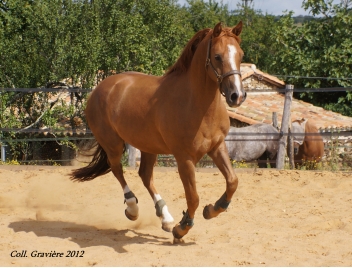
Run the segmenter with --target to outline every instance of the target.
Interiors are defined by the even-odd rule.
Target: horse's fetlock
[[[128,207],[138,207],[137,204],[137,200],[134,198],[129,198],[131,199],[126,199],[125,202]]]
[[[231,201],[232,200],[227,200],[227,196],[226,191],[217,202],[216,200],[216,202],[214,208],[215,211],[219,211],[220,209],[220,213],[221,212],[225,211],[228,207]]]
[[[166,203],[163,199],[159,199],[161,200],[157,201],[155,205],[156,213],[157,216],[160,217],[163,215],[163,209],[166,204]]]

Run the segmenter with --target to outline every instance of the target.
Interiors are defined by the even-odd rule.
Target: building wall
[[[242,82],[243,82],[244,89],[249,91],[252,90],[275,90],[279,88],[275,85],[264,80],[265,79],[259,80],[261,79],[253,75],[249,77],[244,79]],[[284,86],[281,87],[284,88]]]

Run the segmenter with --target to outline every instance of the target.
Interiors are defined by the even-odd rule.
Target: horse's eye
[[[215,56],[215,60],[220,61],[221,61],[221,56],[217,54]]]

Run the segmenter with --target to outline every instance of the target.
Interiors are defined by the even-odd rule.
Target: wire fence
[[[5,151],[6,159],[1,159],[10,164],[33,165],[58,165],[62,166],[75,165],[85,165],[89,159],[82,160],[78,155],[78,150],[84,143],[95,140],[91,133],[90,136],[81,137],[41,138],[7,139],[2,141],[2,147]],[[297,161],[297,169],[308,169],[352,172],[352,132],[347,132],[340,135],[337,133],[322,133],[324,138],[324,154],[322,158],[318,160],[306,161]],[[270,158],[265,151],[261,157],[247,161],[231,160],[234,168],[256,168],[261,167],[274,168],[276,165],[276,156]],[[278,139],[272,139],[273,135],[278,133],[264,133],[265,139],[261,133],[261,138],[253,138],[253,136],[260,135],[255,133],[242,133],[240,138],[235,134],[230,134],[226,137],[225,142],[238,144],[244,142],[255,141],[255,143],[264,142],[278,142]],[[177,167],[177,163],[173,155],[158,155],[157,161],[156,165],[162,167]],[[212,160],[209,156],[206,155],[197,163],[196,167],[209,168],[216,167]],[[123,157],[123,164],[127,167],[128,150]],[[285,163],[285,168],[289,169],[289,160],[286,156]],[[242,134],[247,134],[252,139],[244,139]],[[136,160],[138,165],[141,157],[137,154]],[[22,148],[20,152],[14,153],[15,148]],[[282,135],[290,137],[290,133],[282,133]],[[305,134],[295,134],[295,136],[301,136]],[[314,138],[314,133],[309,135]]]
[[[65,128],[61,126],[57,127],[52,126],[40,128],[35,124],[29,128],[23,127],[4,127],[5,124],[0,125],[1,158],[2,163],[12,163],[30,165],[72,165],[77,157],[78,148],[85,142],[94,140],[94,136],[84,122],[80,122],[82,123],[80,128],[75,127]],[[301,163],[301,168],[311,168],[336,171],[352,171],[352,131],[319,133],[324,139],[324,155],[319,163]],[[93,89],[86,89],[71,87],[63,88],[19,88],[15,89],[9,88],[0,88],[0,101],[1,113],[0,122],[4,122],[3,116],[4,109],[8,109],[12,102],[9,98],[3,100],[4,93],[13,93],[12,97],[17,100],[24,96],[31,94],[43,93],[47,94],[62,93],[78,93],[70,99],[73,104],[72,98],[76,98],[76,107],[81,93],[89,93]],[[234,168],[249,167],[255,167],[261,164],[271,167],[275,166],[275,158],[270,159],[257,159],[250,161],[233,161]],[[293,89],[293,92],[334,92],[351,91],[352,87],[333,87],[335,88]],[[157,166],[177,166],[176,161],[172,155],[158,155]],[[274,92],[285,93],[288,89],[274,89],[276,90],[251,88],[247,93],[257,93]],[[210,157],[204,156],[197,165],[199,167],[216,167]],[[248,139],[239,139],[234,136],[229,135],[226,139],[227,142],[239,142],[248,141]],[[240,133],[251,137],[264,134],[250,133]],[[271,140],[264,138],[260,139],[255,138],[255,142]],[[290,137],[291,133],[280,133],[281,136]],[[267,137],[272,137],[274,133],[266,133]],[[57,102],[52,101],[51,107]],[[306,136],[316,135],[307,133]],[[350,81],[352,78],[343,78]],[[74,119],[71,115],[71,124]],[[295,136],[304,135],[295,133]],[[124,156],[126,162],[127,155]],[[85,165],[82,163],[78,162],[78,164]]]
[[[311,137],[310,141],[320,140],[323,135],[324,142],[324,152],[321,158],[313,158],[310,160],[303,160],[296,159],[294,160],[296,169],[307,170],[316,170],[339,171],[352,172],[352,132],[347,132],[340,135],[337,133],[307,133]],[[273,139],[273,135],[277,135],[277,133],[231,133],[226,137],[225,142],[228,144],[234,143],[239,148],[247,149],[253,152],[253,148],[248,148],[242,147],[243,143],[247,143],[250,146],[256,146],[250,141],[254,141],[256,144],[262,142],[278,142],[279,138]],[[276,168],[276,155],[269,156],[268,151],[265,151],[261,156],[254,159],[245,161],[241,160],[235,160],[231,159],[234,168]],[[177,163],[175,159],[172,155],[161,155],[158,159],[157,166],[176,167]],[[197,167],[216,167],[211,158],[206,155],[198,162]],[[298,136],[304,136],[307,134],[298,134],[282,133],[280,134],[289,137],[293,135]],[[290,169],[289,160],[288,156],[285,157],[285,169]],[[242,138],[247,135],[251,138]],[[261,138],[252,138],[256,135]],[[268,138],[263,138],[264,136]]]
[[[62,92],[85,93],[89,93],[94,89],[88,88],[78,88],[72,87],[70,88],[0,88],[0,94],[3,92],[11,92],[13,93],[18,92],[28,94],[41,92],[45,93],[54,92]],[[328,88],[296,88],[292,89],[294,93],[299,92],[299,93],[304,92],[309,92],[307,93],[316,92],[322,93],[325,92],[343,92],[352,91],[352,87],[330,87]],[[275,92],[284,93],[288,90],[284,88],[271,89],[251,88],[246,92],[250,94],[252,93],[256,93]]]

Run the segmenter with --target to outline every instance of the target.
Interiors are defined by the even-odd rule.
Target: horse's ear
[[[222,31],[222,23],[220,22],[214,27],[213,32],[213,37],[218,37]]]
[[[306,124],[308,120],[309,119],[302,118],[302,120],[301,124],[304,130],[306,128]]]
[[[237,25],[232,28],[232,33],[236,35],[237,36],[239,36],[240,35],[242,31],[242,28],[243,24],[241,20]]]

